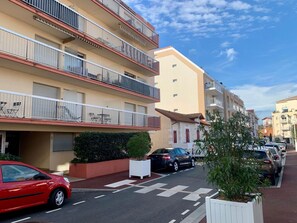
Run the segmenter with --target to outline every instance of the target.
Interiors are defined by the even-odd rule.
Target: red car
[[[21,162],[11,161],[0,161],[0,213],[17,210],[20,209],[48,203],[51,207],[58,208],[64,204],[65,199],[71,197],[71,187],[68,179],[64,177],[47,173],[32,166]]]

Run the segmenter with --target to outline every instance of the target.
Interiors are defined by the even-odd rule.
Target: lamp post
[[[296,131],[296,127],[297,121],[295,116],[292,120],[293,128],[293,136],[295,148],[295,151],[297,151],[297,142]]]

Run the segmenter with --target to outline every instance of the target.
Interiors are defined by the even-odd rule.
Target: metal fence
[[[65,52],[32,39],[23,36],[4,28],[0,27],[0,52],[4,52],[8,54],[51,67],[57,69],[72,73],[76,75],[81,76],[102,82],[132,91],[159,100],[160,98],[160,90],[145,83],[121,74],[97,64],[74,55],[70,53]]]
[[[132,126],[158,128],[160,127],[160,119],[159,117],[141,113],[133,112],[93,105],[72,102],[68,101],[60,100],[38,96],[23,94],[15,92],[0,90],[0,117],[17,118],[44,120],[68,122],[77,122],[99,124],[109,125]]]
[[[84,17],[76,12],[72,9],[54,0],[21,0],[24,2],[34,7],[64,23],[87,35],[113,49],[128,57],[137,62],[155,71],[159,72],[159,62],[155,60],[142,51],[138,49],[122,39],[118,37],[104,28],[100,26],[94,22]]]

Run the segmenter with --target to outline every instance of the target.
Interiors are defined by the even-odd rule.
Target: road
[[[194,168],[182,170],[176,173],[170,173],[164,172],[164,177],[138,185],[129,187],[118,191],[74,192],[72,197],[61,209],[51,210],[45,206],[23,210],[0,216],[2,218],[1,223],[15,223],[19,222],[44,223],[92,223],[96,222],[121,223],[169,223],[180,222],[204,204],[204,197],[215,192],[206,181],[206,171],[199,165]]]

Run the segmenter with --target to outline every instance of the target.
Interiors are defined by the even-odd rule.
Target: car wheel
[[[271,185],[274,186],[276,182],[275,179],[275,175],[272,175],[270,179]]]
[[[61,207],[64,203],[65,199],[65,192],[61,189],[60,188],[55,190],[51,193],[50,199],[49,197],[49,205],[52,207],[57,208]]]
[[[195,159],[191,159],[191,167],[194,167],[195,165]]]
[[[176,172],[179,170],[179,166],[177,162],[178,161],[174,161],[173,166],[173,171]]]

